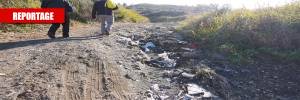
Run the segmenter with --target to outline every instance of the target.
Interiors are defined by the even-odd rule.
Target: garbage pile
[[[176,67],[177,63],[177,59],[179,59],[179,57],[173,57],[171,58],[172,53],[166,53],[166,51],[161,47],[157,46],[154,42],[149,41],[147,42],[144,40],[138,40],[134,41],[133,39],[125,37],[120,37],[117,41],[120,43],[130,47],[135,46],[139,47],[141,50],[141,54],[145,55],[143,56],[147,56],[151,55],[150,57],[151,59],[147,61],[146,60],[146,65],[147,64],[154,67],[167,68],[172,68]]]
[[[147,100],[166,100],[170,99],[170,96],[164,92],[163,88],[170,88],[170,87],[157,84],[153,84],[150,89],[150,90],[147,91],[145,95],[147,96]]]
[[[153,59],[148,62],[147,63],[152,66],[163,68],[172,68],[176,67],[177,62],[176,61],[178,60],[174,59],[170,59],[169,56],[169,54],[167,53],[161,53],[163,54],[158,54],[158,58],[157,59]]]
[[[204,100],[208,99],[211,100],[215,100],[219,98],[213,94],[209,91],[208,91],[202,87],[198,85],[193,83],[188,83],[190,84],[186,84],[183,90],[179,90],[181,91],[176,95],[174,96],[173,94],[172,96],[168,95],[169,94],[165,92],[164,89],[171,88],[171,87],[166,86],[157,84],[153,84],[150,89],[149,91],[148,89],[146,93],[145,91],[145,94],[147,98],[147,100],[174,100]]]
[[[187,88],[186,86],[187,90],[186,89],[187,93],[188,94],[186,94],[181,98],[184,100],[196,100],[206,98],[214,98],[218,97],[216,96],[210,92],[205,89],[201,87],[196,84],[190,83],[192,84],[187,84]]]
[[[142,45],[143,51],[148,52],[150,52],[150,50],[155,48],[156,46],[153,44],[155,43],[150,42],[146,43],[143,47]]]
[[[130,38],[125,37],[121,37],[117,40],[120,44],[121,43],[125,45],[132,46],[138,46],[139,45],[139,41],[134,41]]]
[[[140,59],[139,61],[152,67],[162,68],[165,69],[163,77],[171,83],[179,84],[180,90],[179,94],[175,95],[171,95],[165,92],[164,88],[167,86],[160,84],[153,84],[150,88],[145,94],[147,96],[147,100],[167,100],[171,99],[180,100],[193,100],[206,99],[219,100],[218,98],[219,93],[215,91],[210,92],[211,88],[203,87],[202,86],[207,84],[201,84],[198,73],[193,73],[191,67],[181,68],[186,66],[183,66],[180,64],[191,62],[195,59],[199,59],[199,50],[195,50],[199,47],[195,43],[191,43],[184,41],[178,39],[172,35],[168,36],[165,34],[161,36],[156,34],[151,36],[146,39],[144,38],[134,39],[133,37],[129,38],[124,37],[119,39],[119,42],[128,46],[134,46],[140,48],[140,52],[138,54],[137,58]],[[218,81],[221,79],[212,79],[208,78],[204,75],[202,79],[208,84],[210,83],[205,81],[208,80]],[[219,87],[225,87],[224,85]],[[188,64],[183,64],[188,66]],[[190,65],[195,65],[194,63]],[[168,88],[173,88],[169,86]],[[226,89],[221,89],[224,90]]]

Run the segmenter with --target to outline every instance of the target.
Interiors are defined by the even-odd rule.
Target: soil
[[[38,32],[26,33],[0,33],[0,100],[187,100],[191,99],[196,100],[288,100],[300,100],[300,72],[299,65],[291,63],[285,64],[280,64],[272,62],[259,62],[245,66],[239,66],[229,63],[223,55],[218,54],[214,57],[209,57],[205,49],[200,46],[194,46],[194,42],[187,39],[179,33],[174,32],[177,23],[152,23],[146,24],[116,23],[110,36],[102,35],[96,35],[99,30],[99,25],[85,24],[71,28],[71,38],[66,39],[60,38],[49,40],[45,34],[47,29]],[[176,61],[176,66],[172,67],[167,67],[162,64],[155,63],[161,53],[166,53],[169,58]],[[207,92],[202,92],[195,95],[191,95],[190,86],[194,84],[207,90]],[[143,45],[151,41],[156,47],[147,52],[144,51]],[[205,97],[210,92],[214,96]],[[61,34],[56,35],[61,37]]]

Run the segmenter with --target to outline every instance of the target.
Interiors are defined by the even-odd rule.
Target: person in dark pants
[[[73,12],[73,9],[69,2],[65,0],[42,0],[42,3],[41,8],[65,8],[65,21],[66,22],[62,23],[63,29],[62,28],[63,32],[63,36],[64,38],[68,38],[69,36],[70,18],[69,13]],[[48,32],[48,37],[52,39],[56,38],[55,37],[55,34],[57,30],[60,26],[60,23],[53,23],[50,28]]]

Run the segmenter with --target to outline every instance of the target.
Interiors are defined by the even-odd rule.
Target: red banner
[[[44,9],[36,8],[0,8],[0,23],[33,23],[37,24],[50,23],[64,23],[64,15],[65,17],[64,9],[62,8],[48,8]]]

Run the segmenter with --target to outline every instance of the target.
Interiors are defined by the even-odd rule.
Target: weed
[[[149,19],[148,18],[141,15],[137,12],[133,10],[125,8],[125,7],[120,6],[118,11],[116,15],[116,19],[117,21],[126,22],[131,22],[138,23],[149,22]]]
[[[240,9],[227,12],[219,11],[203,14],[197,16],[191,17],[186,20],[182,22],[180,30],[190,30],[186,32],[201,42],[208,47],[218,49],[217,51],[222,52],[229,54],[229,58],[234,62],[239,62],[250,61],[251,63],[251,58],[254,58],[256,54],[261,54],[259,48],[272,48],[269,52],[274,58],[289,59],[293,60],[298,59],[299,61],[299,54],[294,52],[300,49],[300,12],[300,2],[295,2],[281,7],[273,8],[266,8],[254,10]]]

